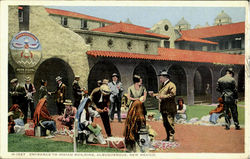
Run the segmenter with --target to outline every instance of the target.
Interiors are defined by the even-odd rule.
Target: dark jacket
[[[74,80],[73,85],[72,83],[73,91],[73,95],[75,99],[75,100],[79,100],[79,102],[82,98],[82,96],[81,92],[82,94],[81,87],[79,85],[78,81]]]
[[[60,86],[58,84],[57,89],[55,93],[56,93],[56,102],[61,103],[63,103],[65,101],[66,85],[62,83]]]
[[[221,93],[221,96],[224,102],[234,102],[238,97],[236,86],[236,82],[234,78],[229,75],[226,75],[220,78],[219,79],[217,83],[217,87],[216,90]]]
[[[110,95],[107,95],[103,96],[103,98],[102,102],[99,102],[101,97],[101,94],[100,87],[96,87],[98,88],[95,88],[92,92],[90,96],[90,98],[95,105],[94,107],[96,106],[97,108],[102,109],[105,107],[109,108],[110,102]]]
[[[12,104],[21,104],[25,103],[26,100],[25,95],[26,95],[25,88],[19,84],[15,85],[17,86],[11,88],[10,91],[10,95],[12,98]]]

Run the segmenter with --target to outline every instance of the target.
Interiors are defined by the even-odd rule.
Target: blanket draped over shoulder
[[[42,98],[38,103],[35,110],[33,119],[35,123],[36,126],[38,124],[40,119],[42,118],[48,120],[52,120],[52,117],[50,115],[49,111],[48,111],[46,106],[44,106],[46,101],[46,98]]]

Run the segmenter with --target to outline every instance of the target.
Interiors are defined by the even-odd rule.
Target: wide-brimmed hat
[[[80,78],[80,76],[79,75],[75,75],[75,78]]]
[[[12,112],[8,112],[8,116],[11,116],[15,114],[11,111]]]
[[[109,95],[111,92],[111,91],[108,85],[104,84],[103,83],[100,87],[100,91],[105,95]]]
[[[228,68],[227,67],[226,72],[228,71],[229,72],[234,76],[234,73],[233,68]]]
[[[161,73],[156,76],[163,76],[169,78],[170,76],[166,70],[163,70],[159,72]]]
[[[11,80],[10,83],[14,83],[18,81],[18,80],[19,79],[15,78]]]
[[[66,99],[64,103],[62,104],[67,105],[72,105],[72,101],[70,99]]]
[[[27,76],[25,79],[26,83],[28,81],[31,81],[31,78]]]
[[[61,76],[57,76],[56,79],[56,81],[58,81],[62,80],[62,77]]]
[[[113,78],[114,76],[118,78],[119,77],[117,73],[113,73],[112,76]]]

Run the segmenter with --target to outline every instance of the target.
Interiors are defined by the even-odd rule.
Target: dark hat
[[[113,78],[114,76],[118,77],[118,74],[117,73],[113,73],[112,76]]]
[[[226,73],[227,71],[230,72],[234,77],[234,73],[233,68],[228,68],[227,70],[226,68]]]
[[[166,70],[164,70],[160,71],[160,74],[156,76],[164,76],[168,78],[170,77],[170,76]]]

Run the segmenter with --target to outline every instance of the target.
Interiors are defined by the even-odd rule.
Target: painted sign
[[[31,68],[37,65],[41,58],[41,45],[37,37],[31,33],[27,31],[23,31],[21,32],[20,32],[16,35],[13,38],[10,43],[10,47],[11,55],[14,61],[20,66],[26,68]]]

